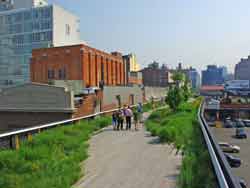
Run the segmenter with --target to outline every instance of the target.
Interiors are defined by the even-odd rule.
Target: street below
[[[232,155],[237,157],[241,159],[243,161],[240,167],[238,168],[232,168],[233,175],[243,178],[247,183],[249,186],[250,184],[250,156],[249,158],[250,149],[249,144],[250,146],[250,137],[249,139],[250,134],[250,130],[249,128],[245,128],[246,132],[247,132],[248,138],[246,139],[238,139],[234,137],[235,133],[235,128],[218,128],[212,127],[211,129],[213,134],[214,134],[218,142],[226,142],[235,145],[239,146],[241,148],[240,153],[233,153]]]

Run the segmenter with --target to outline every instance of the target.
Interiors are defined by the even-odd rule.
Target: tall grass
[[[155,103],[154,101],[154,105],[152,102],[149,102],[143,105],[143,112],[147,112],[152,110],[154,108],[152,107],[157,108],[165,105],[165,102],[157,101]]]
[[[216,180],[213,171],[209,155],[206,148],[203,140],[201,131],[198,123],[196,119],[197,114],[197,110],[200,103],[200,99],[196,99],[193,103],[183,103],[179,108],[177,112],[173,112],[168,109],[163,109],[153,112],[146,123],[147,129],[154,135],[160,136],[160,141],[174,144],[176,148],[184,154],[181,170],[178,183],[179,188],[207,188],[216,187]]]
[[[88,157],[87,151],[88,145],[87,141],[95,130],[97,130],[110,124],[111,120],[109,117],[103,117],[90,121],[83,121],[78,124],[60,127],[45,131],[35,136],[31,142],[24,142],[21,146],[20,150],[17,151],[11,150],[0,151],[0,188],[69,188],[80,178],[81,174],[80,162],[84,160]]]

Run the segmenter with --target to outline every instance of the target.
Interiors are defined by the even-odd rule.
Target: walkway
[[[90,148],[89,152],[90,156],[84,165],[86,170],[85,177],[76,184],[76,187],[81,188],[176,188],[176,179],[179,173],[179,169],[181,164],[181,155],[176,155],[176,151],[171,146],[159,144],[157,137],[151,137],[149,133],[145,132],[142,128],[139,132],[133,131],[113,131],[111,127],[107,128],[101,133],[93,137],[90,142]]]

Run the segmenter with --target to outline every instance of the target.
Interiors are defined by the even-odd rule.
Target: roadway
[[[89,155],[90,155],[83,167],[85,176],[73,187],[82,188],[140,188],[167,188],[165,187],[173,188],[177,187],[176,183],[181,164],[181,155],[176,155],[176,151],[172,146],[165,144],[160,144],[158,138],[152,136],[142,128],[138,131],[113,131],[111,127],[107,127],[103,132],[92,137],[90,141]]]
[[[250,128],[245,128],[248,135],[248,138],[246,139],[237,139],[234,137],[235,133],[235,128],[219,128],[211,127],[212,132],[215,136],[218,142],[228,142],[228,143],[237,145],[241,147],[240,153],[234,153],[231,155],[238,157],[243,160],[243,162],[239,168],[232,168],[232,171],[235,176],[242,177],[247,183],[249,187],[250,183]]]

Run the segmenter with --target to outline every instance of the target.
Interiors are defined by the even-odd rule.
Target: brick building
[[[36,49],[32,51],[31,70],[31,82],[46,83],[48,84],[55,80],[69,80],[82,81],[83,87],[99,87],[102,83],[107,86],[127,85],[127,81],[125,79],[125,69],[122,57],[122,53],[114,52],[110,54],[96,49],[83,44],[78,45],[57,47],[51,48]]]
[[[159,63],[155,62],[152,62],[154,63],[147,65],[149,66],[141,70],[143,79],[143,84],[144,86],[157,87],[165,87],[169,86],[170,83],[172,83],[172,74],[164,64],[162,67],[159,67]]]

